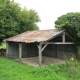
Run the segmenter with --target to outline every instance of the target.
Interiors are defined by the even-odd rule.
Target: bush
[[[62,68],[62,72],[63,71],[67,72],[68,75],[66,75],[70,78],[74,79],[75,80],[76,78],[80,78],[80,65],[79,61],[75,60],[69,60],[71,61],[66,61],[66,63],[60,66]]]
[[[0,56],[5,56],[6,54],[6,49],[1,48],[0,51]]]
[[[77,58],[80,62],[80,45],[78,45],[77,47],[76,45],[77,54]]]

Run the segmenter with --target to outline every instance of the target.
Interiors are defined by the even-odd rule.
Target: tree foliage
[[[59,29],[65,29],[69,31],[69,32],[75,36],[75,38],[79,36],[80,36],[80,12],[77,12],[73,13],[68,13],[59,17],[55,22],[55,27]]]
[[[36,30],[40,28],[36,25],[36,23],[40,21],[40,19],[37,12],[34,10],[28,10],[25,8],[22,9],[18,3],[14,2],[14,0],[0,0],[0,42],[4,39],[10,37],[10,36],[14,36],[14,35],[18,34],[27,30]]]

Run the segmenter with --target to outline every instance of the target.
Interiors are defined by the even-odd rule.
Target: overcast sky
[[[57,20],[58,17],[67,13],[72,12],[80,12],[80,0],[15,0],[15,2],[17,2],[22,5],[20,6],[22,7],[26,6],[27,9],[35,9],[33,10],[37,11],[38,15],[39,14],[41,20],[42,21],[38,23],[38,25],[41,30],[44,29],[53,29],[54,28],[54,24],[55,20]]]

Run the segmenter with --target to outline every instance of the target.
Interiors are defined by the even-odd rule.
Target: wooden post
[[[19,62],[22,63],[21,59],[22,57],[22,45],[23,44],[19,43]]]
[[[42,44],[40,42],[39,47],[39,64],[41,68],[42,60],[42,51],[41,53]]]
[[[62,36],[63,40],[62,40],[64,44],[65,42],[65,31],[63,34],[63,38]]]
[[[42,44],[44,43],[40,43],[39,45],[36,44],[39,50],[39,65],[41,68],[42,62],[42,52],[46,47],[48,44],[45,44],[42,48]]]
[[[9,45],[7,41],[6,43],[6,57],[8,57],[9,53],[8,48],[9,50]]]

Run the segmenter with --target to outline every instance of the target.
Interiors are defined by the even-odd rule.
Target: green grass
[[[77,69],[78,68],[77,74],[79,75],[75,76],[74,75],[76,74],[69,75],[69,70],[73,72],[71,73],[75,72],[75,70],[73,71],[71,70],[70,69],[70,65],[69,67],[70,64],[62,65],[56,65],[56,64],[51,66],[49,65],[45,67],[41,68],[37,67],[36,69],[36,67],[32,67],[25,64],[21,64],[16,61],[15,61],[12,59],[0,58],[0,80],[80,80],[80,76],[78,72],[80,72],[80,66],[79,68],[80,65],[78,65]],[[71,65],[73,66],[72,63]],[[68,67],[69,69],[68,71]]]
[[[2,45],[0,45],[0,50],[2,48],[6,49],[6,43],[2,43]]]

